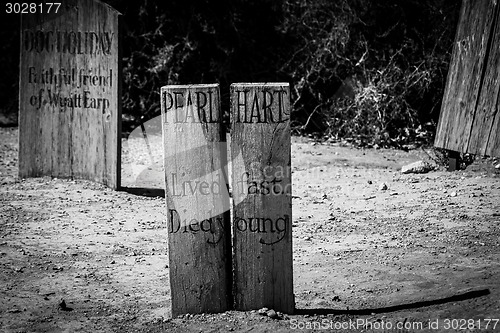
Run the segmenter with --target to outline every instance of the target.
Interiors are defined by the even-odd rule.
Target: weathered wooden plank
[[[172,300],[172,316],[187,313],[218,312],[225,311],[231,308],[231,248],[229,208],[229,195],[227,189],[227,178],[224,168],[226,164],[226,154],[225,136],[221,128],[220,97],[218,84],[211,85],[165,86],[161,88],[161,104],[164,147],[164,158],[170,269],[170,284]]]
[[[495,105],[496,112],[493,118],[491,128],[489,135],[487,149],[486,147],[485,155],[492,156],[500,156],[500,91],[496,98],[496,107]]]
[[[496,134],[500,129],[499,127],[494,127],[495,118],[499,111],[497,107],[500,90],[500,50],[497,45],[500,45],[500,4],[498,4],[491,9],[494,14],[493,21],[488,38],[487,52],[485,56],[486,65],[481,84],[481,90],[479,94],[477,106],[471,132],[469,143],[467,148],[467,152],[482,155],[493,155],[500,156],[500,151],[491,149],[495,144],[495,140]]]
[[[288,83],[262,84],[239,83],[231,85],[231,142],[233,215],[232,219],[233,245],[234,288],[235,306],[236,310],[246,310],[266,307],[287,313],[293,312],[294,308],[292,256],[292,222],[290,154],[290,102],[289,87]]]
[[[121,98],[120,94],[121,80],[120,44],[119,40],[120,14],[109,6],[94,0],[68,0],[61,5],[56,14],[54,5],[51,12],[23,15],[21,24],[19,118],[19,177],[49,176],[65,178],[82,178],[99,182],[116,189],[120,186],[121,132]]]
[[[484,59],[487,51],[487,42],[494,16],[492,9],[494,3],[490,1],[472,1],[464,0],[462,4],[459,22],[455,39],[455,43],[443,101],[434,146],[461,152],[466,152],[470,136],[483,75],[483,67],[486,66]]]

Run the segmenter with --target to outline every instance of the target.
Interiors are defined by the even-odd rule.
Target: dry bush
[[[420,2],[409,0],[404,1],[386,0],[375,2],[366,1],[288,0],[285,5],[284,33],[295,34],[296,48],[283,68],[290,73],[295,82],[294,99],[295,128],[298,133],[318,132],[321,136],[333,139],[348,138],[362,145],[373,144],[388,146],[400,146],[410,143],[430,143],[433,137],[442,99],[459,8],[459,3],[452,1],[430,0]],[[344,82],[350,82],[347,87],[348,93],[339,93],[345,86]]]

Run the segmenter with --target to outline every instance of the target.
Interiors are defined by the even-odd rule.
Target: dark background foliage
[[[142,1],[108,0],[110,4],[124,15],[123,46],[123,110],[124,130],[130,130],[141,122],[159,115],[159,88],[166,84],[220,83],[224,113],[228,115],[229,85],[234,82],[291,82],[293,127],[298,134],[310,134],[333,139],[347,138],[358,143],[398,146],[412,142],[428,143],[432,140],[440,109],[460,6],[458,0],[340,0],[336,1],[324,0],[173,0],[169,1],[151,0]],[[4,79],[0,80],[1,114],[8,115],[17,114],[19,16],[9,15],[0,21],[1,48],[0,69]]]

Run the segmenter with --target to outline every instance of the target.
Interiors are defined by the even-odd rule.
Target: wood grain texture
[[[227,177],[224,168],[227,158],[226,147],[221,125],[219,85],[193,85],[191,86],[166,86],[161,88],[161,99],[167,215],[169,250],[170,283],[172,299],[172,316],[187,313],[220,312],[230,309],[232,305],[231,294],[231,247],[229,209],[229,196],[227,188]]]
[[[469,152],[481,155],[493,155],[500,156],[500,150],[493,148],[498,147],[500,138],[498,135],[500,128],[498,122],[499,113],[500,79],[500,50],[498,47],[500,44],[500,5],[496,5],[492,10],[494,14],[493,19],[488,38],[487,52],[485,56],[485,70],[483,76],[474,118],[467,150]]]
[[[491,1],[473,1],[463,0],[450,68],[448,75],[434,146],[458,152],[486,155],[500,155],[500,150],[493,148],[499,146],[497,136],[499,130],[498,121],[499,61],[499,4]]]
[[[121,15],[109,6],[95,0],[70,0],[62,3],[58,12],[23,15],[21,24],[19,116],[19,174],[20,178],[44,176],[87,179],[101,183],[115,189],[120,187],[121,131],[121,61],[119,34]]]
[[[233,290],[236,310],[248,310],[266,307],[287,313],[292,313],[294,309],[293,285],[291,180],[290,103],[289,87],[287,83],[251,84],[240,83],[231,85],[231,154],[232,168],[231,177],[233,204],[232,229],[233,233],[233,255],[234,278]]]
[[[493,156],[500,156],[500,93],[496,100],[496,107],[495,105],[496,110],[492,120],[491,129],[488,140],[488,144],[484,155]]]

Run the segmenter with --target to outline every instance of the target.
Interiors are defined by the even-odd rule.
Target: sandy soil
[[[341,332],[500,332],[500,171],[492,167],[500,162],[493,159],[479,159],[465,170],[453,172],[440,170],[422,174],[401,174],[401,166],[427,157],[422,151],[362,150],[335,144],[317,144],[305,138],[294,138],[292,148],[293,189],[294,290],[296,297],[296,312],[279,320],[260,315],[257,311],[199,315],[171,318],[166,223],[161,165],[161,138],[150,136],[151,156],[139,137],[123,141],[123,191],[116,192],[88,181],[41,178],[17,180],[17,128],[2,128],[0,132],[0,324],[2,332],[283,332],[312,328]]]

